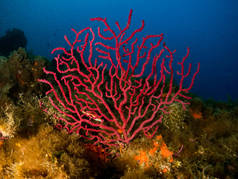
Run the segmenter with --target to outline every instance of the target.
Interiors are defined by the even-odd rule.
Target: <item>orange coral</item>
[[[170,151],[167,147],[165,143],[163,142],[160,149],[161,151],[161,156],[164,158],[168,158],[170,162],[173,162],[173,156],[172,158],[173,152]]]
[[[173,152],[170,151],[167,147],[167,146],[162,139],[162,136],[160,135],[156,137],[157,138],[153,140],[153,148],[149,149],[144,151],[145,150],[140,150],[138,155],[137,155],[134,157],[137,162],[138,162],[140,166],[144,167],[148,167],[153,164],[153,160],[155,155],[157,151],[160,151],[160,153],[159,153],[162,157],[163,158],[170,162],[173,162]]]
[[[149,167],[149,158],[146,153],[145,151],[140,151],[140,154],[136,156],[135,155],[135,160],[137,160],[139,162],[140,166],[144,166],[145,165],[147,167]]]
[[[194,119],[201,119],[202,117],[202,113],[200,112],[192,112],[191,115],[192,115]]]
[[[4,140],[0,140],[0,147],[4,144]]]

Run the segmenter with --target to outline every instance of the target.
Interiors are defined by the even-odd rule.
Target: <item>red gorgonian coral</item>
[[[103,28],[99,26],[96,34],[91,27],[87,27],[79,31],[72,29],[75,35],[75,39],[71,42],[65,34],[64,38],[69,46],[69,49],[62,47],[55,48],[51,53],[62,52],[55,59],[57,72],[51,71],[44,68],[44,73],[53,78],[41,79],[38,81],[48,84],[50,89],[46,92],[51,104],[57,112],[56,116],[61,127],[65,128],[70,132],[76,132],[82,137],[109,146],[129,143],[141,130],[147,137],[152,137],[158,129],[158,125],[162,120],[163,114],[167,112],[168,105],[175,102],[181,103],[184,109],[190,98],[187,94],[193,86],[194,80],[201,66],[198,63],[197,70],[190,76],[191,70],[191,63],[185,73],[185,64],[189,54],[189,49],[181,61],[174,63],[174,56],[175,50],[171,51],[164,42],[162,45],[163,34],[155,35],[147,35],[140,39],[135,36],[144,29],[144,20],[139,28],[133,31],[130,30],[132,14],[131,9],[126,26],[123,28],[116,22],[116,30],[112,29],[107,22],[106,18],[92,18],[91,21],[102,22]],[[175,86],[175,78],[177,79],[179,85]],[[185,85],[185,79],[188,79],[189,84]],[[175,67],[178,68],[175,74]]]

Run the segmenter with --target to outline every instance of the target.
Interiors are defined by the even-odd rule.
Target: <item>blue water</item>
[[[24,31],[28,41],[27,49],[33,51],[35,55],[40,55],[52,58],[50,53],[53,48],[64,45],[63,34],[69,34],[72,27],[78,30],[93,24],[89,19],[93,17],[107,17],[110,24],[117,20],[123,25],[125,25],[130,9],[133,9],[133,13],[132,22],[133,26],[138,27],[143,19],[145,20],[144,34],[157,34],[164,33],[164,40],[170,49],[176,49],[178,56],[183,56],[186,52],[186,47],[190,47],[191,51],[190,55],[190,59],[195,66],[197,62],[201,63],[200,72],[197,77],[192,92],[205,98],[212,98],[217,100],[238,99],[238,52],[238,0],[198,0],[196,1],[186,0],[87,0],[83,1],[79,0],[0,0],[0,36],[4,35],[5,31],[10,28],[18,28]]]

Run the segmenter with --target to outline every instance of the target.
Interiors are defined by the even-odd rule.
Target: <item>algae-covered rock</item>
[[[32,94],[38,95],[42,93],[40,92],[43,92],[43,88],[41,88],[41,86],[37,81],[37,79],[43,76],[42,69],[46,64],[47,60],[39,56],[35,57],[34,59],[30,59],[27,54],[27,53],[24,48],[20,48],[16,51],[13,51],[7,60],[6,56],[5,58],[0,58],[0,96],[6,96],[10,98],[15,102],[18,100],[19,93],[24,93],[24,96],[32,97]]]
[[[47,79],[42,72],[42,67],[50,68],[49,63],[45,58],[38,56],[30,55],[22,48],[11,53],[10,58],[0,57],[0,178],[101,178],[196,178],[238,178],[238,172],[237,156],[238,146],[238,107],[237,103],[224,103],[213,101],[205,101],[197,97],[192,99],[185,112],[181,104],[173,103],[168,106],[165,113],[161,112],[158,116],[163,114],[163,122],[159,127],[154,138],[150,139],[144,137],[140,134],[127,145],[123,146],[118,141],[118,147],[106,148],[102,145],[95,145],[89,140],[83,139],[77,134],[70,134],[65,130],[59,130],[55,125],[58,120],[54,117],[58,111],[53,107],[51,102],[45,99],[41,94],[44,94],[44,85],[38,83],[37,79]],[[43,102],[44,106],[39,106],[39,101]],[[47,113],[43,112],[45,106],[48,110]]]
[[[7,30],[5,35],[1,37],[0,38],[0,55],[8,56],[10,52],[14,51],[12,50],[16,50],[20,47],[21,47],[25,48],[27,44],[27,40],[25,36],[23,31],[19,29],[15,28]]]

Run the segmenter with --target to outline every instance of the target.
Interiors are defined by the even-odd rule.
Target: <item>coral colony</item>
[[[65,40],[69,46],[69,50],[63,47],[55,48],[52,53],[58,52],[63,54],[58,54],[55,58],[57,72],[51,71],[44,68],[44,73],[52,77],[47,79],[39,79],[39,81],[49,85],[49,89],[46,93],[53,108],[57,111],[55,115],[59,123],[57,126],[66,129],[70,133],[75,132],[82,137],[92,141],[96,144],[102,144],[108,146],[116,146],[122,144],[128,144],[138,133],[142,132],[148,137],[153,137],[158,129],[158,125],[162,122],[163,114],[168,113],[167,108],[172,103],[179,103],[185,108],[190,98],[188,94],[193,85],[196,76],[199,71],[200,65],[199,63],[196,70],[193,74],[190,63],[185,70],[185,63],[189,54],[189,47],[187,53],[180,61],[175,63],[174,56],[175,50],[171,51],[163,41],[163,34],[155,35],[147,35],[142,38],[137,38],[138,34],[145,28],[143,19],[141,26],[135,30],[130,30],[132,14],[131,9],[126,26],[122,28],[117,21],[114,28],[109,25],[106,18],[93,18],[90,20],[102,23],[95,33],[93,28],[87,27],[79,31],[72,29],[75,35],[75,39],[71,42],[65,34]],[[175,86],[175,78],[179,85]]]

